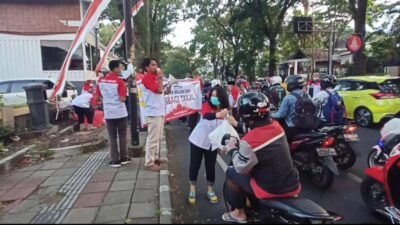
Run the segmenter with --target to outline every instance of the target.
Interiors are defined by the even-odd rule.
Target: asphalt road
[[[197,205],[193,206],[189,206],[187,199],[189,188],[188,173],[190,152],[188,139],[189,131],[183,122],[178,121],[166,126],[166,135],[169,152],[170,168],[171,175],[170,179],[172,191],[171,196],[172,196],[173,220],[176,223],[222,223],[221,216],[226,210],[223,200],[222,191],[222,185],[226,175],[221,167],[224,163],[217,163],[216,168],[216,182],[215,189],[217,194],[221,199],[220,203],[214,205],[208,202],[206,198],[207,186],[206,188],[204,166],[202,166],[199,176],[197,188]],[[380,136],[377,128],[359,128],[358,133],[360,137],[360,142],[354,143],[353,146],[357,155],[357,162],[355,166],[347,171],[341,171],[340,176],[336,177],[333,186],[328,190],[322,191],[314,187],[306,177],[301,177],[301,181],[303,189],[300,196],[311,199],[326,209],[342,215],[344,219],[339,223],[385,223],[382,219],[369,212],[360,195],[360,182],[365,176],[363,172],[366,167],[366,158],[372,146],[376,144]]]

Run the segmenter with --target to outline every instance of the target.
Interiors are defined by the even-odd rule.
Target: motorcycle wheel
[[[318,161],[315,163],[315,167],[311,173],[311,180],[316,186],[322,190],[325,190],[331,187],[333,183],[334,179],[334,174],[327,166],[322,163]],[[318,170],[320,171],[313,171],[315,170],[319,169]]]
[[[337,165],[339,169],[346,170],[350,168],[355,164],[356,160],[356,155],[352,147],[349,143],[344,140],[339,139],[336,144],[335,148],[337,153],[337,156],[333,157],[333,158]]]
[[[361,194],[364,201],[367,205],[368,208],[372,211],[382,210],[388,205],[388,201],[386,197],[386,195],[383,184],[380,183],[374,179],[370,177],[366,177],[361,184]]]
[[[367,162],[368,168],[371,168],[377,166],[384,166],[385,164],[386,163],[382,161],[378,161],[377,159],[378,155],[378,150],[376,149],[372,149],[369,154],[367,158]]]

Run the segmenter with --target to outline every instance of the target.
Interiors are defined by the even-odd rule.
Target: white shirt
[[[312,99],[315,105],[317,106],[318,112],[319,117],[323,120],[325,119],[323,114],[322,111],[323,107],[327,104],[329,98],[329,94],[326,91],[322,90],[318,92]],[[335,93],[335,90],[331,88],[327,88],[326,90],[333,94]]]
[[[72,104],[73,106],[77,106],[83,108],[90,108],[90,102],[93,97],[94,96],[90,93],[85,91],[80,95],[73,99]]]
[[[213,152],[214,150],[218,149],[218,146],[212,144],[208,136],[211,132],[215,130],[218,126],[222,124],[224,120],[217,119],[213,120],[208,120],[201,118],[201,119],[194,129],[189,137],[189,141],[193,144],[205,150],[210,150],[210,148]]]
[[[102,96],[103,100],[104,111],[104,115],[105,119],[117,119],[127,117],[128,115],[125,103],[120,101],[120,97],[126,97],[126,90],[124,82],[116,75],[112,73],[108,75],[99,79],[97,92]]]

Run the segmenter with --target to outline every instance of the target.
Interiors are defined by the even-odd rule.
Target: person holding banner
[[[127,118],[128,114],[125,104],[127,92],[124,82],[120,77],[120,76],[124,68],[120,60],[112,60],[109,64],[110,73],[99,79],[96,91],[97,98],[102,98],[103,105],[109,139],[110,147],[111,160],[109,163],[110,166],[116,168],[120,167],[125,164],[129,163],[131,160],[127,155],[127,128],[128,122]],[[118,151],[117,139],[119,139],[119,144],[120,150]]]
[[[214,204],[219,202],[219,200],[215,193],[213,188],[215,181],[215,167],[218,151],[218,147],[212,145],[208,137],[211,132],[218,127],[229,114],[229,103],[228,94],[222,86],[218,85],[211,90],[210,98],[203,104],[201,113],[202,117],[200,121],[196,126],[189,137],[190,147],[190,164],[189,168],[190,190],[188,200],[191,205],[196,204],[196,183],[203,156],[205,159],[205,165],[208,188],[207,197],[210,202]]]
[[[165,162],[164,160],[159,158],[160,154],[160,148],[163,131],[166,112],[166,108],[164,94],[163,74],[162,70],[157,67],[157,60],[154,58],[145,58],[142,65],[143,68],[146,73],[142,81],[144,86],[143,97],[145,105],[144,115],[148,129],[145,151],[145,169],[156,172],[160,171],[160,164]]]

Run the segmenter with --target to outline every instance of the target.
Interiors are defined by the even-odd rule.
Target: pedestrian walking
[[[74,109],[74,110],[78,117],[79,130],[81,130],[81,131],[85,129],[85,117],[89,125],[88,129],[91,130],[93,129],[94,110],[92,106],[91,105],[93,97],[94,90],[93,86],[91,89],[87,89],[80,95],[75,98],[71,103]]]
[[[127,126],[128,122],[127,118],[128,114],[125,104],[127,92],[124,82],[120,76],[124,68],[120,60],[112,60],[109,64],[109,68],[111,72],[106,75],[106,76],[99,79],[96,91],[98,98],[102,98],[105,119],[109,138],[111,159],[109,165],[116,168],[121,166],[130,162],[131,160],[127,155]],[[119,139],[119,152],[118,149],[117,139]]]
[[[160,158],[160,147],[163,134],[164,125],[166,110],[165,105],[164,94],[163,73],[161,69],[157,67],[157,60],[154,58],[145,58],[142,65],[143,69],[146,74],[143,79],[142,82],[144,86],[143,97],[145,105],[144,113],[145,119],[148,129],[145,151],[145,169],[156,172],[160,170],[160,164],[165,162],[165,160]]]
[[[189,168],[190,190],[188,199],[190,204],[193,205],[196,203],[196,184],[199,170],[204,156],[205,161],[206,175],[208,188],[207,195],[208,200],[212,203],[217,203],[219,200],[214,191],[215,175],[215,167],[218,151],[217,146],[213,146],[207,136],[222,123],[224,118],[229,114],[229,103],[228,94],[222,86],[218,85],[211,90],[211,95],[207,102],[203,104],[201,113],[202,117],[200,121],[192,132],[189,137],[190,147],[190,164]]]

